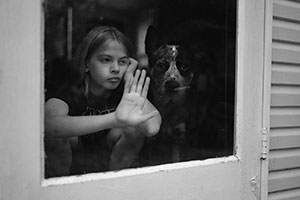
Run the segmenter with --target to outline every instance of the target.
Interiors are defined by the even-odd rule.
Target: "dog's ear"
[[[151,25],[150,25],[147,30],[145,41],[145,49],[146,53],[148,56],[151,55],[158,49],[162,42],[160,35],[156,28],[155,28]]]

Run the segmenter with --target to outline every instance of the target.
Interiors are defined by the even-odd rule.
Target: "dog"
[[[149,99],[158,109],[162,117],[162,125],[159,134],[155,137],[147,140],[146,144],[149,164],[157,164],[184,161],[186,158],[186,148],[189,144],[189,139],[187,133],[187,122],[190,118],[189,114],[190,114],[192,94],[192,85],[195,71],[194,69],[193,60],[188,48],[178,43],[164,42],[161,38],[158,32],[153,26],[149,26],[145,40],[145,50],[148,57],[148,61],[149,65],[148,69],[148,73],[151,79],[151,83],[149,93]]]
[[[219,156],[230,155],[232,152],[233,131],[232,124],[233,109],[231,104],[233,100],[228,103],[222,95],[226,93],[223,90],[225,81],[219,81],[218,75],[218,65],[221,46],[221,42],[217,39],[220,31],[202,26],[198,23],[181,26],[163,37],[153,25],[148,27],[145,40],[145,51],[148,57],[148,74],[151,79],[148,99],[156,106],[162,117],[162,123],[160,131],[155,137],[147,139],[144,146],[144,149],[147,165],[152,165],[194,160],[202,159]],[[235,86],[231,86],[227,89],[228,95],[233,96],[229,89]]]

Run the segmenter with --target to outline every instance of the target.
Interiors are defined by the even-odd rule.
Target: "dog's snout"
[[[170,91],[172,91],[176,88],[180,86],[180,85],[177,81],[171,80],[167,81],[165,84],[165,88]]]

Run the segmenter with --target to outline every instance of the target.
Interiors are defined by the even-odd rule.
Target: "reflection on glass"
[[[45,16],[45,89],[46,93],[45,114],[45,178],[55,177],[140,167],[233,155],[234,131],[235,66],[236,24],[236,0],[219,1],[215,0],[203,1],[185,0],[148,0],[142,1],[134,0],[126,1],[118,0],[112,1],[92,0],[86,1],[46,0],[44,4]],[[138,60],[138,69],[145,69],[151,81],[147,97],[151,106],[150,112],[156,109],[161,113],[143,123],[116,129],[116,125],[112,126],[101,126],[103,117],[115,113],[122,98],[125,80],[121,79],[127,70],[129,57]],[[104,42],[104,46],[81,46],[83,41],[89,31],[98,26],[116,27],[124,36],[120,36],[115,43]],[[118,63],[118,70],[108,72],[120,77],[115,86],[104,86],[104,90],[95,87],[96,83],[91,83],[90,73],[104,68],[113,64]],[[93,130],[89,125],[81,127],[82,121],[75,121],[71,128],[62,129],[65,116],[78,117],[84,116],[88,123],[97,122]],[[93,58],[100,63],[93,65]],[[126,41],[126,37],[131,41],[132,46]],[[54,118],[61,124],[56,126]],[[110,53],[117,48],[117,54]],[[75,133],[69,130],[76,128]],[[121,63],[126,63],[125,69]],[[130,113],[128,119],[134,115]],[[162,118],[161,124],[158,117]]]

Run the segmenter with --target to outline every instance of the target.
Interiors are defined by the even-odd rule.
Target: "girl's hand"
[[[153,111],[147,114],[143,113],[143,109],[146,99],[149,87],[150,81],[149,77],[146,78],[146,71],[144,70],[141,72],[138,68],[133,78],[133,71],[129,71],[135,69],[137,65],[136,61],[128,67],[129,69],[125,75],[125,86],[123,96],[116,110],[115,115],[117,121],[121,127],[128,126],[135,126],[139,124],[148,120],[158,114],[158,111]]]
[[[132,79],[134,78],[134,73],[138,65],[138,63],[135,59],[129,58],[130,62],[129,60],[129,65],[125,73],[124,78],[125,83],[126,83]]]

